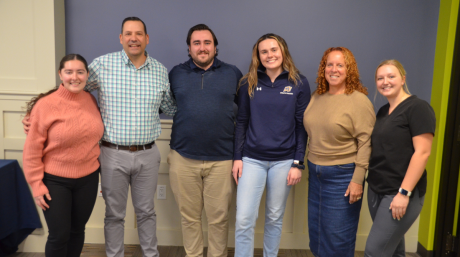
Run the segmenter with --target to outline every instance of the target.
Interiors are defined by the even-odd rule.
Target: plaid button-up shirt
[[[147,58],[144,64],[138,68],[133,65],[126,54],[124,51],[112,53],[97,58],[89,65],[89,78],[85,89],[89,91],[99,89],[99,105],[101,114],[105,129],[103,139],[105,141],[120,145],[143,145],[151,142],[157,139],[161,132],[161,127],[159,115],[159,109],[169,116],[174,115],[177,109],[175,101],[171,94],[168,77],[167,69],[160,63],[151,57],[146,53]]]

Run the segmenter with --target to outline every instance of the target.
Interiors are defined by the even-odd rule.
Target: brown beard
[[[201,62],[200,60],[194,59],[192,58],[194,63],[201,68],[202,67],[206,67],[212,63],[214,61],[215,55],[207,61],[205,62]],[[206,51],[202,51],[204,52],[209,54],[210,53]],[[201,52],[197,54],[203,53]]]

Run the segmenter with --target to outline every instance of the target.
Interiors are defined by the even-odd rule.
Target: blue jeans
[[[287,199],[290,191],[291,186],[287,186],[287,177],[293,161],[292,159],[280,161],[261,161],[245,157],[243,157],[243,168],[242,177],[239,178],[237,190],[237,205],[235,235],[235,256],[242,257],[252,257],[254,250],[254,230],[258,214],[260,202],[266,185],[267,185],[265,215],[264,240],[263,255],[266,257],[277,256],[281,235],[283,218]]]
[[[333,256],[350,257],[354,256],[356,236],[362,199],[350,205],[349,198],[344,196],[353,175],[355,164],[351,163],[342,165],[326,166],[317,165],[308,161],[309,175],[308,210],[308,219],[310,243],[310,249],[316,257],[329,257]]]

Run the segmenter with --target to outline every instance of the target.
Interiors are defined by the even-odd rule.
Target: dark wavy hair
[[[87,72],[89,71],[87,62],[81,55],[77,54],[68,54],[61,59],[58,72],[59,71],[61,71],[64,67],[66,62],[73,60],[77,60],[82,62],[84,65]],[[59,87],[59,84],[52,89],[45,93],[42,93],[37,96],[33,98],[27,103],[26,110],[26,115],[30,115],[31,112],[35,104],[42,98],[56,91]]]
[[[361,82],[357,65],[356,61],[352,52],[348,49],[344,47],[331,47],[325,51],[319,65],[316,81],[317,87],[316,93],[320,95],[325,93],[329,91],[329,84],[326,79],[325,74],[325,70],[327,63],[327,59],[329,54],[334,51],[339,51],[343,54],[345,61],[347,76],[345,82],[346,86],[345,90],[345,94],[350,94],[356,90],[368,96],[367,88],[363,86]]]

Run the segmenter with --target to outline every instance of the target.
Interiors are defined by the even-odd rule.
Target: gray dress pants
[[[106,254],[110,257],[124,257],[124,221],[126,210],[127,199],[129,186],[131,185],[131,190],[132,200],[137,219],[139,240],[143,253],[143,257],[148,257],[159,256],[157,249],[156,224],[156,214],[154,208],[154,195],[157,185],[158,173],[161,157],[157,146],[153,145],[152,149],[144,150],[133,152],[122,150],[118,150],[102,146],[100,158],[101,166],[101,185],[103,197],[106,205],[104,233],[105,237]]]
[[[415,189],[407,207],[406,213],[401,220],[394,220],[392,216],[392,212],[389,208],[392,201],[395,195],[378,195],[368,187],[368,202],[370,214],[373,221],[373,224],[366,243],[365,252],[365,257],[405,257],[405,243],[404,236],[415,221],[419,215],[423,206],[425,196],[420,197],[418,189]]]

